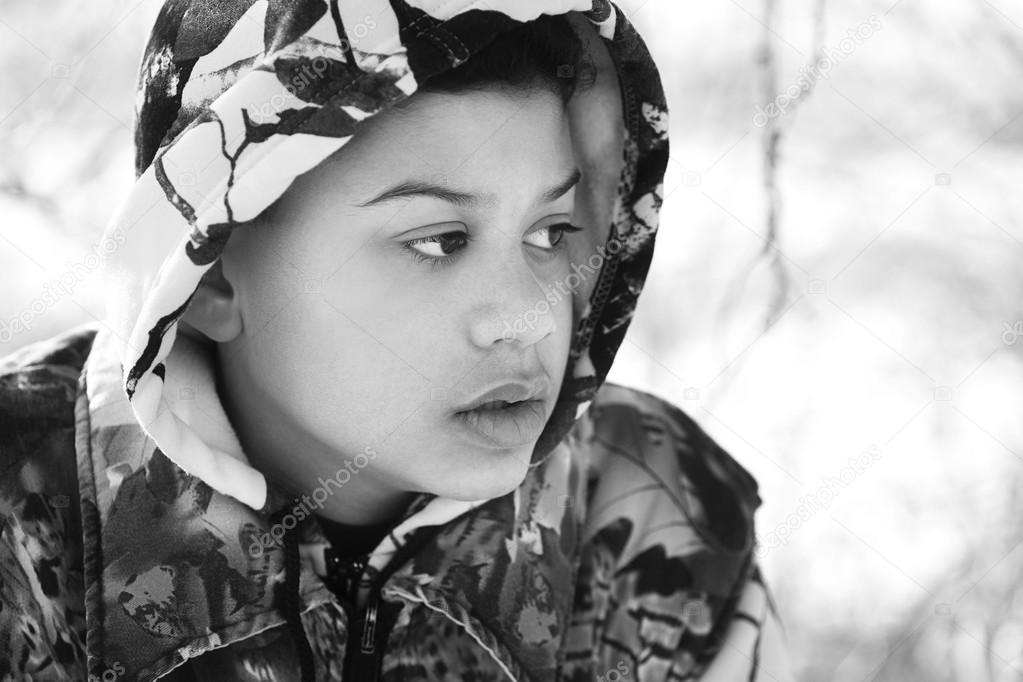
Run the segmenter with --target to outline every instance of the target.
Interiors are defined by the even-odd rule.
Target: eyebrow
[[[495,195],[479,195],[425,182],[409,180],[400,183],[386,190],[369,200],[355,205],[359,207],[368,207],[400,198],[419,196],[439,199],[463,208],[475,208],[481,205],[493,206],[496,202]],[[540,203],[552,202],[563,196],[581,180],[581,171],[576,167],[565,179],[542,193],[539,199]]]

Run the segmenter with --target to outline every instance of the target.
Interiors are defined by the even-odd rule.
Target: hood
[[[554,410],[533,452],[533,465],[544,461],[591,402],[607,374],[628,327],[652,257],[668,154],[666,105],[658,73],[642,41],[620,9],[606,0],[490,0],[459,5],[435,0],[241,0],[213,4],[191,0],[166,1],[141,61],[136,108],[136,182],[108,225],[105,236],[121,245],[106,263],[107,313],[88,365],[92,399],[111,408],[99,421],[108,425],[133,422],[181,469],[257,511],[267,511],[277,497],[260,471],[250,464],[216,394],[211,356],[179,329],[179,322],[203,276],[221,255],[234,227],[255,218],[285,192],[293,180],[344,146],[368,119],[414,94],[421,84],[465,61],[503,32],[543,14],[567,14],[582,38],[597,75],[592,86],[578,91],[568,105],[572,137],[581,173],[572,222],[593,226],[591,242],[573,241],[571,262],[594,273],[572,289],[575,330],[565,376]],[[329,76],[286,89],[297,70],[314,59],[327,61]],[[435,501],[450,514],[466,507]],[[374,30],[364,30],[369,16]]]

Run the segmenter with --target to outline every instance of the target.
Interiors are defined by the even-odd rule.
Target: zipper
[[[373,654],[375,649],[375,639],[377,616],[377,608],[376,589],[374,588],[370,596],[365,613],[363,627],[360,651],[366,654]]]
[[[381,621],[380,591],[384,583],[402,564],[406,559],[423,545],[439,530],[440,526],[417,529],[413,536],[406,541],[370,585],[364,607],[360,610],[358,601],[359,587],[370,555],[366,554],[349,560],[339,557],[330,546],[323,549],[327,572],[327,584],[339,599],[348,619],[349,636],[347,641],[343,669],[343,681],[348,682],[375,682],[379,680],[383,653],[380,640],[386,637],[388,629],[393,625],[396,615],[391,609],[385,610]]]
[[[376,644],[377,599],[375,586],[369,597],[361,618],[357,623],[361,630],[361,638],[350,637],[346,652],[343,677],[345,681],[351,680],[355,682],[376,682],[379,678],[382,657],[378,651]],[[358,647],[354,646],[358,642]]]
[[[379,617],[379,589],[386,576],[379,576],[371,584],[364,606],[360,609],[359,602],[360,585],[369,559],[369,554],[346,560],[337,557],[329,547],[325,551],[329,582],[347,615],[349,636],[347,640],[344,663],[343,679],[361,682],[377,682],[383,653],[378,648],[378,636],[382,633],[378,627]]]
[[[344,680],[376,680],[378,665],[375,642],[377,618],[376,584],[372,585],[364,612],[359,607],[359,596],[360,586],[369,558],[367,554],[348,559],[339,556],[328,546],[324,551],[328,585],[338,598],[347,617],[348,638],[345,651]]]

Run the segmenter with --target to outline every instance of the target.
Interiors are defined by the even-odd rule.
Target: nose
[[[528,263],[520,258],[506,258],[483,269],[479,276],[483,284],[478,288],[479,296],[473,309],[470,324],[470,335],[473,345],[486,349],[499,342],[510,342],[526,347],[532,346],[556,330],[552,304]]]

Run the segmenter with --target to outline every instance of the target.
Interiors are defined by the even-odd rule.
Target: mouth
[[[544,400],[534,398],[518,401],[490,400],[472,409],[455,412],[453,416],[464,432],[475,440],[488,446],[503,449],[517,448],[536,442],[546,425],[547,417]]]

